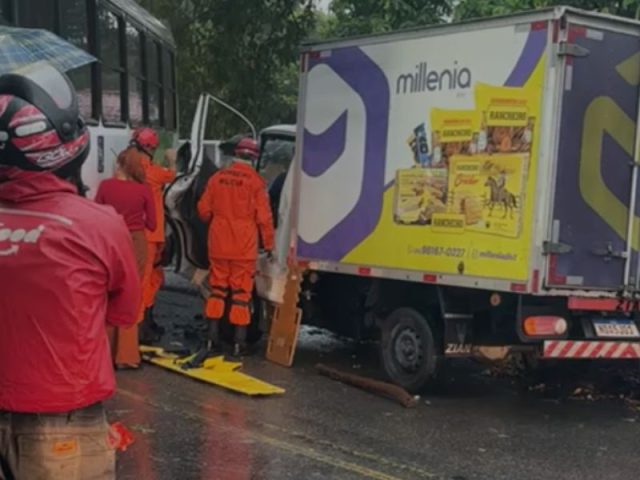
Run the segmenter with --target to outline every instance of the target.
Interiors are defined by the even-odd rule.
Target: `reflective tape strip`
[[[636,359],[640,358],[640,343],[635,342],[595,341],[545,341],[543,349],[543,358],[580,358],[584,359],[595,358],[618,359]]]
[[[46,212],[10,208],[0,207],[0,213],[4,213],[12,215],[32,217],[53,220],[66,225],[71,226],[73,225],[73,221],[63,216]]]
[[[250,306],[250,302],[243,301],[234,299],[233,299],[229,302],[233,305],[249,308]]]

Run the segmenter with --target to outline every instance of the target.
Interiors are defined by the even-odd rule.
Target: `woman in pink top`
[[[94,200],[98,203],[112,206],[124,219],[132,238],[141,283],[147,258],[147,245],[144,231],[156,229],[156,213],[151,190],[146,184],[139,153],[134,149],[130,148],[122,152],[118,157],[115,177],[101,182]],[[110,328],[108,332],[112,347],[114,362],[117,368],[138,368],[140,364],[140,358],[138,340],[138,325],[128,328]]]

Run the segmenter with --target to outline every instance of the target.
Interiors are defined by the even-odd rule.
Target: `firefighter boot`
[[[208,319],[208,329],[206,338],[203,345],[190,361],[186,362],[181,366],[184,371],[192,368],[197,368],[201,367],[206,359],[220,355],[222,352],[219,339],[219,327],[220,321],[215,319]]]
[[[235,358],[240,358],[245,356],[249,353],[247,347],[246,341],[247,333],[247,326],[236,326],[235,329],[233,356]]]
[[[153,316],[153,307],[145,309],[143,319],[139,326],[139,338],[141,343],[145,345],[151,345],[157,342],[161,339],[162,335],[158,329],[161,328],[155,322]],[[153,328],[155,324],[156,328]]]
[[[149,307],[150,328],[153,332],[161,337],[165,332],[165,328],[160,325],[155,321],[154,312],[154,306],[152,305],[153,306]]]

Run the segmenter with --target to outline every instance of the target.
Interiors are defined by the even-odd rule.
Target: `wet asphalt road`
[[[531,480],[547,479],[578,480],[636,480],[640,471],[640,412],[619,400],[574,400],[522,390],[509,379],[482,375],[484,368],[465,363],[452,367],[444,391],[422,397],[416,409],[405,409],[394,403],[317,375],[313,366],[318,362],[358,371],[375,368],[375,357],[370,351],[306,328],[292,369],[281,368],[258,357],[246,362],[245,371],[287,389],[285,396],[257,399],[242,397],[148,365],[140,371],[118,373],[118,396],[108,404],[112,421],[120,420],[133,431],[137,442],[118,457],[118,480],[368,479]],[[164,319],[189,320],[202,309],[198,298],[174,292],[161,292],[158,314]]]

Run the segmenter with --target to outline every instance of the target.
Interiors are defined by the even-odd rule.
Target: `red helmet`
[[[236,157],[251,160],[256,160],[259,155],[259,150],[257,142],[253,138],[249,137],[245,137],[240,140],[237,144],[234,150],[234,154]]]
[[[159,138],[157,133],[153,129],[146,127],[141,128],[137,129],[133,132],[131,143],[134,146],[143,151],[152,157],[155,151],[159,145]]]
[[[11,166],[26,170],[45,170],[54,171],[61,176],[79,175],[80,167],[87,157],[90,147],[90,135],[79,115],[76,93],[68,78],[49,64],[42,63],[33,65],[20,73],[8,74],[0,77],[0,165]]]

